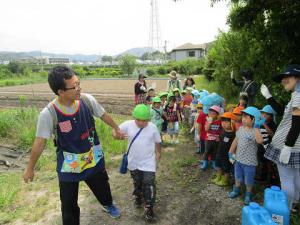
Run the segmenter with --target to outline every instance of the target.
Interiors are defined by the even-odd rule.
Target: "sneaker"
[[[110,205],[112,206],[102,206],[103,210],[103,211],[107,212],[110,216],[110,217],[115,218],[119,218],[120,216],[120,212],[119,208],[118,208],[114,205]]]
[[[134,201],[134,206],[137,210],[137,208],[141,208],[142,206],[142,199],[137,197],[136,197]]]
[[[145,214],[144,212],[145,218],[146,220],[150,221],[154,219],[154,216],[153,207],[149,206],[151,207],[145,207]]]

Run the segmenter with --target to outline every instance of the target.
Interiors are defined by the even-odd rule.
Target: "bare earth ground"
[[[108,112],[112,112],[120,114],[129,114],[134,106],[134,85],[137,80],[107,79],[103,80],[81,80],[81,84],[82,92],[93,94],[104,107]],[[0,108],[12,107],[16,107],[20,106],[20,96],[25,96],[24,106],[35,106],[41,108],[45,106],[54,96],[47,83],[38,84],[24,85],[8,87],[0,87]],[[167,80],[160,79],[156,80],[147,80],[147,86],[150,87],[151,86],[156,87],[156,92],[158,93],[166,90],[167,84]]]
[[[155,209],[156,220],[151,223],[162,225],[195,225],[236,225],[241,224],[240,215],[241,217],[242,201],[239,199],[231,200],[227,196],[229,188],[220,188],[210,183],[212,173],[211,169],[205,172],[199,170],[195,159],[194,150],[190,143],[186,141],[178,145],[170,146],[163,148],[162,160],[158,163],[157,180],[157,201]],[[107,169],[108,170],[113,197],[116,204],[121,209],[122,213],[121,218],[117,219],[113,219],[103,212],[100,205],[92,194],[85,185],[81,185],[79,197],[79,205],[81,208],[81,224],[86,225],[95,225],[99,224],[112,225],[116,224],[125,225],[137,225],[148,224],[143,217],[143,209],[134,209],[133,205],[132,190],[132,181],[129,174],[123,175],[119,174],[116,166]],[[45,212],[36,223],[30,223],[21,219],[9,224],[14,225],[40,224],[47,225],[61,224],[60,205],[58,191],[50,195],[46,203],[52,205],[52,209]],[[27,193],[29,199],[33,196],[37,198],[47,193],[47,186],[44,190]],[[174,170],[174,165],[178,166]]]
[[[155,209],[157,217],[153,223],[163,225],[190,225],[194,224],[203,225],[236,225],[241,223],[240,219],[242,202],[239,200],[232,200],[227,197],[228,190],[223,188],[216,187],[210,183],[212,171],[202,172],[198,170],[197,165],[186,165],[177,173],[172,173],[172,165],[176,162],[184,161],[194,156],[190,143],[183,143],[175,147],[164,148],[163,160],[158,164],[157,181],[157,203]],[[83,202],[81,223],[86,225],[99,224],[114,224],[135,225],[148,224],[143,218],[143,209],[138,210],[134,209],[131,195],[132,189],[132,182],[129,175],[121,175],[115,170],[111,170],[110,173],[113,196],[117,204],[122,209],[122,217],[118,220],[112,220],[103,213],[99,204],[95,204],[91,207],[89,207],[90,202],[95,202],[94,197],[89,197]]]

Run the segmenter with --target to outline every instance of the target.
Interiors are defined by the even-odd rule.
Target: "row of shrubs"
[[[170,73],[170,71],[174,70],[178,72],[180,74],[188,76],[189,75],[198,75],[203,73],[203,67],[204,63],[203,60],[191,59],[185,59],[187,60],[177,61],[171,61],[164,65],[158,66],[151,66],[147,67],[146,71],[147,75],[151,76],[156,75],[164,75]]]

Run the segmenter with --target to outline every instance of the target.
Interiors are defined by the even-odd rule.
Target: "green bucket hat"
[[[150,118],[150,110],[149,106],[148,106],[144,104],[140,104],[136,105],[134,109],[132,114],[135,119],[145,120],[149,120]]]
[[[161,103],[161,101],[160,97],[157,96],[153,98],[152,102],[155,103]]]
[[[164,96],[167,96],[168,94],[168,92],[160,92],[158,96],[160,98]]]
[[[168,103],[171,97],[175,97],[176,96],[172,93],[174,92],[170,92],[167,97],[167,99]]]

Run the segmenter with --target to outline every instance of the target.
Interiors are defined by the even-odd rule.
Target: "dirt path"
[[[211,225],[236,225],[241,224],[241,214],[242,202],[240,199],[232,200],[227,197],[229,188],[220,188],[210,183],[212,171],[203,172],[198,170],[193,150],[188,143],[182,143],[175,147],[173,145],[163,149],[162,159],[158,166],[157,179],[157,203],[155,208],[156,216],[155,224],[164,225],[173,225],[177,224],[182,225],[186,224]],[[111,225],[115,224],[126,225],[139,225],[148,224],[143,218],[143,209],[137,210],[133,208],[133,200],[131,195],[132,189],[132,182],[129,174],[121,175],[118,173],[117,168],[109,168],[108,172],[110,176],[110,183],[115,203],[119,206],[122,212],[122,217],[116,220],[111,218],[101,210],[100,206],[89,190],[85,187],[80,191],[79,204],[81,208],[81,224],[86,225],[95,225],[99,224]],[[52,210],[46,217],[40,220],[37,224],[61,224],[60,220],[59,207],[56,212]]]
[[[23,152],[25,151],[20,151],[9,145],[5,145],[1,144],[0,147],[0,172],[4,172],[13,171],[23,170],[25,167],[27,158],[26,153]]]

